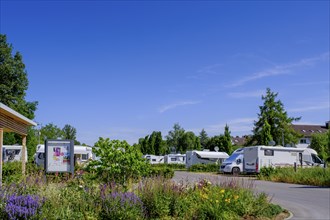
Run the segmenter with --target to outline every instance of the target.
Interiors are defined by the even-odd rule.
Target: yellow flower
[[[220,189],[220,193],[224,193],[225,191],[223,188],[221,191]]]
[[[237,195],[235,195],[234,198],[236,200],[240,197]]]
[[[230,199],[228,198],[229,199],[225,199],[225,202],[230,203]]]
[[[217,201],[216,199],[216,203],[219,203],[218,199]]]

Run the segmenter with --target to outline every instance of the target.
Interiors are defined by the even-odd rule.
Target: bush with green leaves
[[[186,170],[185,165],[186,164],[171,164],[161,163],[159,164],[153,164],[150,166],[155,167],[165,167],[170,168],[174,170]]]
[[[220,166],[221,165],[215,164],[195,164],[191,166],[190,166],[188,170],[188,171],[197,172],[219,172]]]
[[[281,182],[300,184],[308,185],[323,186],[330,186],[330,168],[316,167],[307,167],[303,168],[299,167],[297,168],[296,173],[293,167],[278,167],[276,168],[262,168],[260,173],[258,176],[259,179]]]
[[[128,179],[137,179],[141,177],[149,174],[150,170],[150,164],[146,160],[142,158],[142,153],[135,148],[131,146],[125,141],[113,140],[100,138],[94,145],[93,152],[100,159],[92,161],[88,164],[87,169],[88,170],[97,174],[99,178],[106,182],[114,181],[118,183],[125,184]]]
[[[156,177],[160,176],[166,178],[172,178],[174,175],[174,170],[172,168],[164,166],[152,166],[150,170],[150,172],[149,176],[153,176]]]

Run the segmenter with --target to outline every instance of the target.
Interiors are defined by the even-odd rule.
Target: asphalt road
[[[246,177],[235,177],[224,175],[220,175],[201,173],[193,173],[181,171],[176,171],[173,180],[177,182],[181,182],[184,184],[190,184],[204,179],[208,179],[214,183],[227,185],[228,184],[238,184],[244,187],[252,188],[258,192],[265,192],[270,198],[272,203],[277,204],[290,211],[293,215],[292,220],[330,220],[330,188],[326,188],[303,185],[280,183],[261,181]]]

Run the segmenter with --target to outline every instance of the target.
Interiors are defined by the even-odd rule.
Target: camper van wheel
[[[234,167],[232,170],[232,174],[234,175],[238,175],[240,173],[240,169],[238,167]]]

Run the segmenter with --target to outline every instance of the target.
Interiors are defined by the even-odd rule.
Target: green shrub
[[[152,166],[150,170],[150,172],[149,176],[160,176],[166,178],[172,178],[174,175],[174,170],[172,168],[164,166]]]
[[[155,167],[166,167],[170,168],[174,170],[186,170],[185,165],[186,164],[168,164],[162,163],[164,164],[153,164],[150,166]]]
[[[277,171],[277,169],[273,167],[262,167],[260,170],[259,176],[260,175],[264,177],[264,178],[268,178],[273,175],[275,175]]]
[[[188,171],[197,172],[219,172],[220,166],[217,164],[195,164],[191,166],[190,166],[188,170]]]
[[[11,183],[12,182],[19,182],[22,178],[22,163],[18,161],[13,161],[15,162],[8,162],[3,164],[3,168],[2,172],[3,178],[3,182]]]
[[[279,167],[277,168],[271,168],[261,169],[261,173],[258,176],[259,179],[269,180],[271,181],[291,183],[308,185],[323,186],[330,186],[330,168],[314,167],[309,167],[304,168],[298,167],[296,173],[292,167]]]
[[[105,182],[114,181],[118,183],[125,184],[128,179],[135,178],[140,178],[140,177],[148,174],[150,170],[150,164],[146,160],[142,158],[142,153],[138,149],[131,146],[125,141],[113,140],[100,138],[95,144],[93,151],[100,159],[92,161],[87,165],[86,169],[91,172],[97,174],[100,179]]]

